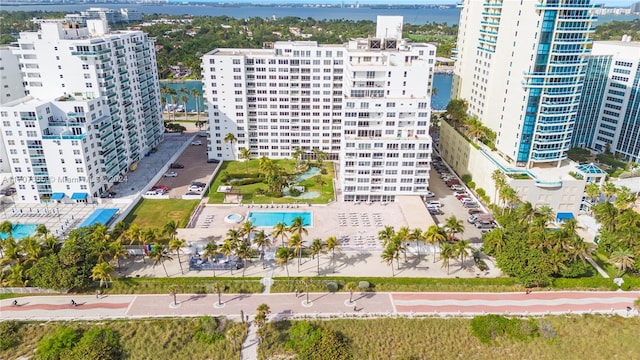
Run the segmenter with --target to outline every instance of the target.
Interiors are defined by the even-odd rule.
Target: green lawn
[[[135,223],[142,229],[156,228],[161,229],[170,220],[175,220],[179,227],[185,227],[190,215],[198,203],[198,200],[164,199],[141,199],[134,209],[129,214],[124,221],[130,224]]]
[[[109,288],[102,290],[109,294],[158,294],[169,293],[172,287],[176,287],[179,293],[196,294],[214,294],[213,283],[220,282],[226,286],[225,292],[230,293],[259,293],[263,291],[263,286],[260,282],[260,278],[250,277],[240,279],[231,277],[212,277],[185,277],[163,278],[121,278],[109,283]],[[94,292],[96,290],[91,290],[90,293]]]
[[[45,336],[52,334],[55,330],[62,326],[69,326],[74,329],[85,330],[98,325],[110,328],[117,332],[120,336],[120,340],[128,359],[237,359],[239,355],[238,348],[234,352],[232,343],[224,337],[225,330],[234,327],[240,327],[247,328],[245,324],[228,322],[219,318],[221,326],[216,330],[221,334],[218,339],[210,343],[200,341],[195,335],[197,326],[201,318],[180,318],[176,319],[110,320],[96,322],[21,322],[18,332],[20,341],[18,345],[4,351],[0,350],[0,359],[32,358],[38,342]],[[214,331],[208,328],[209,333]]]
[[[240,189],[244,203],[267,204],[304,203],[325,204],[334,199],[333,179],[335,178],[334,164],[330,162],[326,161],[322,164],[327,171],[327,175],[318,175],[295,184],[301,186],[305,186],[307,192],[317,192],[321,194],[319,197],[310,199],[302,199],[289,197],[285,196],[281,197],[272,197],[265,195],[258,195],[256,190],[260,189],[267,190],[267,185],[263,183],[234,186],[235,189]],[[227,185],[222,181],[226,174],[250,174],[259,173],[259,159],[254,159],[247,162],[233,161],[226,161],[221,164],[221,167],[213,181],[209,193],[209,203],[213,203],[220,204],[224,202],[224,194],[216,192],[219,186]],[[296,165],[294,160],[288,159],[271,160],[284,170],[282,171],[294,177]],[[316,176],[322,176],[324,184],[322,186],[315,182]]]
[[[525,339],[510,338],[501,333],[493,334],[498,338],[488,343],[484,343],[474,336],[471,329],[471,319],[455,318],[394,319],[388,318],[355,320],[351,319],[343,319],[324,321],[312,321],[310,324],[339,333],[344,337],[354,359],[538,359],[627,359],[636,358],[640,350],[640,342],[636,339],[640,328],[640,317],[628,318],[584,315],[586,316],[548,316],[532,320],[538,327],[525,329],[533,332],[535,336]],[[268,324],[263,343],[259,348],[259,359],[284,359],[295,358],[295,353],[284,345],[289,338],[289,330],[293,322],[282,321]]]

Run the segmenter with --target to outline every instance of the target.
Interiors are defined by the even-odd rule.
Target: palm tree
[[[254,318],[254,322],[258,328],[261,328],[265,324],[267,319],[267,315],[271,313],[270,308],[268,305],[263,303],[257,307],[256,312],[257,312]],[[259,340],[262,341],[260,336]]]
[[[432,244],[433,254],[433,263],[437,262],[436,261],[436,245],[438,245],[442,242],[446,241],[447,237],[443,229],[436,225],[431,225],[426,231],[424,235],[425,242]]]
[[[384,229],[380,230],[378,233],[378,239],[382,241],[382,243],[383,247],[387,247],[387,246],[395,234],[395,230],[394,227],[390,226],[385,226]]]
[[[532,219],[535,212],[535,210],[532,205],[529,201],[525,201],[517,205],[516,212],[519,216],[522,221],[523,224],[528,224]]]
[[[637,195],[633,194],[629,188],[625,186],[620,187],[622,188],[617,189],[616,193],[616,197],[614,200],[614,206],[620,211],[622,211],[629,208],[631,204],[635,203],[636,196]]]
[[[178,258],[181,271],[181,274],[184,274],[183,268],[182,266],[180,254],[181,250],[186,244],[185,240],[176,238],[169,240],[169,250],[174,251],[177,253]]]
[[[457,233],[462,233],[464,230],[464,226],[462,220],[456,219],[458,218],[453,215],[446,219],[445,220],[445,228],[447,228],[449,233],[449,238],[452,242],[454,239],[454,234]]]
[[[40,258],[42,254],[42,248],[39,242],[33,237],[29,236],[21,239],[18,243],[18,247],[23,258],[22,261],[25,265],[31,265],[36,263]]]
[[[270,239],[263,230],[259,230],[261,231],[256,232],[254,236],[253,242],[260,251],[260,258],[263,262],[263,268],[265,267],[264,264],[264,248],[266,247],[268,248],[272,246],[271,240]]]
[[[175,106],[172,106],[173,119],[175,122],[176,118],[176,108],[175,104],[177,103],[179,98],[178,97],[177,95],[173,95],[172,93],[171,98],[171,103]]]
[[[506,238],[502,229],[503,228],[496,228],[485,235],[483,240],[484,240],[483,248],[485,252],[489,254],[493,254],[500,253],[506,244]]]
[[[288,244],[289,247],[293,249],[297,257],[298,273],[300,272],[300,268],[302,251],[304,245],[302,242],[301,237],[299,234],[295,233],[290,238]]]
[[[607,199],[607,201],[610,201],[613,196],[614,195],[615,195],[617,190],[614,184],[610,182],[607,182],[602,185],[602,192]]]
[[[460,256],[460,260],[461,270],[464,266],[464,262],[465,258],[468,254],[468,251],[472,249],[471,248],[468,240],[460,240],[454,244],[454,249],[458,256]]]
[[[213,273],[214,279],[215,277],[215,266],[214,261],[213,259],[218,257],[220,254],[217,243],[213,242],[210,242],[205,245],[203,255],[201,256],[208,258],[212,266]]]
[[[227,236],[225,240],[225,241],[229,240],[228,241],[235,246],[235,245],[240,242],[240,241],[243,236],[243,232],[244,231],[233,228],[232,228],[227,231],[226,236]]]
[[[289,280],[288,262],[294,258],[294,253],[291,248],[284,247],[280,247],[276,252],[275,259],[277,264],[281,266],[283,266],[284,264],[287,273],[287,277]]]
[[[120,241],[112,241],[112,242],[108,244],[110,253],[112,254],[113,258],[116,262],[116,264],[119,271],[120,269],[120,259],[128,257],[128,253],[126,249],[125,249]]]
[[[169,295],[172,296],[174,302],[173,303],[174,306],[177,306],[177,299],[178,287],[175,285],[170,285],[169,290]]]
[[[301,279],[301,283],[305,286],[306,298],[305,303],[307,304],[311,303],[309,301],[309,287],[312,283],[312,282],[311,278],[307,277],[305,277]]]
[[[284,240],[287,235],[288,229],[286,225],[282,222],[277,222],[274,227],[271,234],[275,237],[273,238],[281,237],[281,246],[284,246]]]
[[[313,259],[316,255],[317,257],[317,270],[319,276],[320,274],[320,270],[319,266],[320,260],[320,254],[324,252],[324,248],[325,246],[320,238],[315,238],[317,239],[314,239],[310,247],[312,257]]]
[[[252,255],[253,254],[252,250],[249,245],[245,242],[240,242],[236,248],[235,253],[239,260],[244,263],[242,269],[242,277],[244,277],[245,272],[247,265],[246,267],[246,262],[244,262],[245,259],[249,259]]]
[[[34,235],[39,238],[44,238],[48,236],[49,232],[49,231],[46,226],[47,225],[42,224],[38,224],[36,227]]]
[[[613,231],[616,227],[616,223],[618,215],[618,211],[613,204],[607,201],[598,204],[592,207],[596,221],[600,223],[605,230],[609,231]]]
[[[243,147],[241,148],[240,149],[239,158],[245,160],[245,165],[246,173],[248,173],[249,161],[250,161],[252,157],[252,153],[251,152],[248,148]]]
[[[129,240],[129,245],[132,245],[135,241],[140,239],[142,235],[142,231],[137,224],[133,223],[129,227],[124,233],[123,235],[125,239]]]
[[[417,253],[418,258],[420,261],[420,249],[419,242],[424,242],[422,231],[420,228],[415,228],[410,232],[409,237],[409,238],[414,239],[416,243]]]
[[[554,211],[551,207],[547,205],[543,205],[535,210],[534,214],[534,218],[536,217],[540,218],[543,222],[544,227],[546,227],[548,223],[554,220]]]
[[[349,291],[350,295],[349,302],[349,304],[352,304],[353,302],[352,298],[353,294],[354,291],[357,290],[358,286],[355,282],[351,281],[351,282],[346,283],[344,287],[345,291]]]
[[[112,231],[111,232],[111,239],[119,239],[124,236],[124,235],[129,227],[129,223],[122,221],[118,221],[114,226]]]
[[[218,297],[218,305],[222,305],[221,298],[221,294],[226,290],[226,286],[223,282],[219,281],[215,281],[212,286],[213,290],[217,293]]]
[[[160,234],[159,230],[151,228],[143,232],[141,237],[140,240],[142,244],[143,248],[147,248],[147,245],[150,244],[154,243],[161,237]],[[144,262],[144,258],[143,256],[143,260]]]
[[[296,167],[297,169],[300,165],[300,160],[302,153],[302,151],[300,147],[295,147],[294,151],[291,154],[296,163]]]
[[[238,141],[237,140],[236,136],[232,133],[230,132],[225,135],[224,140],[225,143],[230,143],[232,155],[232,156],[235,160],[234,143]]]
[[[248,221],[243,222],[241,227],[240,230],[240,234],[242,234],[245,238],[247,243],[249,243],[251,238],[251,234],[255,231],[256,227],[250,220],[246,220]]]
[[[167,277],[169,277],[167,270],[166,271],[165,261],[172,261],[173,259],[168,253],[165,248],[158,244],[154,244],[150,253],[149,254],[150,258],[152,258],[154,262],[153,265],[154,269],[158,264],[161,264],[164,270]]]
[[[320,186],[320,193],[324,192],[323,191],[323,185],[327,183],[324,180],[322,175],[316,175],[318,176],[314,176],[313,179],[316,184]]]
[[[494,201],[496,201],[498,192],[507,184],[506,179],[506,175],[499,169],[497,169],[492,172],[491,178],[494,182],[495,190],[494,197]]]
[[[187,118],[188,113],[186,107],[187,109],[187,105],[186,105],[188,100],[188,96],[186,94],[182,94],[180,97],[180,100],[183,102],[184,106],[184,111],[185,120],[186,122]]]
[[[585,192],[587,196],[590,200],[592,204],[594,203],[596,199],[600,196],[600,189],[598,185],[594,183],[588,183],[585,188]]]
[[[486,132],[484,127],[477,117],[473,116],[475,117],[468,118],[465,122],[465,123],[467,127],[467,135],[475,141],[479,138],[486,135]]]
[[[327,154],[323,151],[317,148],[315,148],[312,150],[315,154],[316,158],[316,162],[318,166],[318,167],[322,168],[323,164],[323,161],[327,158]]]
[[[298,234],[301,238],[303,234],[306,235],[308,234],[308,230],[305,228],[303,218],[300,216],[296,216],[298,217],[293,218],[291,224],[289,228],[289,232],[292,234]]]
[[[619,271],[619,276],[625,274],[628,270],[633,268],[635,264],[635,257],[631,250],[627,249],[619,249],[611,253],[610,262],[614,264],[618,267]]]
[[[332,261],[331,261],[333,265],[332,270],[332,272],[335,272],[335,252],[336,250],[340,251],[338,244],[337,238],[334,236],[329,236],[326,240],[326,248],[327,252],[331,252],[332,257]]]
[[[195,88],[191,90],[191,95],[193,98],[195,102],[196,107],[197,119],[197,123],[199,123],[199,118],[200,114],[199,109],[200,97],[201,93],[197,88],[196,90]]]
[[[399,258],[399,254],[397,250],[394,246],[387,246],[381,255],[382,260],[389,266],[391,266],[392,274],[392,276],[395,276],[393,265],[393,261],[398,259]]]
[[[178,225],[177,224],[174,220],[170,220],[164,225],[163,230],[163,234],[167,235],[172,239],[174,238],[177,232]]]
[[[447,269],[447,275],[449,275],[450,261],[452,259],[456,257],[456,252],[452,245],[446,243],[441,246],[440,257],[442,260],[442,268],[446,267]]]
[[[93,280],[100,280],[99,287],[103,286],[108,287],[108,282],[112,279],[111,275],[114,270],[113,266],[108,263],[104,261],[100,261],[93,267],[91,276]]]
[[[0,224],[0,232],[4,233],[8,235],[8,237],[12,237],[13,225],[10,221],[6,220],[1,223]]]
[[[232,342],[233,346],[233,351],[235,352],[236,351],[237,343],[240,339],[241,340],[244,335],[245,330],[242,328],[238,326],[234,326],[232,327],[226,331],[226,339]]]

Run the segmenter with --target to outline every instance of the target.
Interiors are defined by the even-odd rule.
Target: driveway
[[[184,195],[188,192],[188,188],[193,181],[208,183],[211,175],[215,169],[220,164],[214,163],[207,163],[207,153],[206,138],[200,138],[196,137],[194,141],[201,140],[204,145],[191,145],[186,148],[176,161],[176,163],[184,165],[183,169],[172,169],[168,170],[178,173],[178,177],[163,177],[156,185],[164,185],[170,188],[168,195],[173,198],[178,198]]]

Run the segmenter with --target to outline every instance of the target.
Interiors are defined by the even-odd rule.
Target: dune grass
[[[178,228],[186,226],[190,215],[198,203],[198,200],[164,199],[141,199],[140,201],[124,220],[125,222],[130,224],[134,223],[144,230],[151,228],[161,229],[169,220],[173,220],[178,224]]]
[[[39,341],[45,336],[52,333],[59,327],[64,325],[84,330],[99,325],[108,327],[116,331],[120,336],[120,342],[123,346],[128,359],[231,359],[238,358],[239,351],[234,352],[232,343],[223,338],[211,344],[199,342],[194,335],[198,318],[185,318],[181,319],[162,319],[120,320],[93,322],[30,322],[22,323],[18,332],[21,340],[20,344],[13,348],[0,352],[0,359],[17,359],[22,356],[31,357]],[[245,327],[245,324],[227,322],[227,327]]]
[[[637,333],[640,326],[640,318],[628,318],[584,315],[586,316],[552,316],[534,319],[538,326],[538,335],[527,340],[518,340],[505,337],[499,337],[489,343],[483,343],[471,333],[471,319],[455,318],[394,319],[388,318],[353,320],[344,319],[324,321],[315,321],[311,323],[323,328],[339,332],[347,338],[353,351],[353,359],[538,359],[592,359],[635,358],[640,351],[640,344],[637,340]],[[289,321],[275,323],[269,323],[263,344],[259,349],[259,359],[287,358],[292,352],[283,346],[288,338]]]

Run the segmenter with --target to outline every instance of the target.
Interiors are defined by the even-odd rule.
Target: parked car
[[[191,185],[188,189],[189,192],[200,192],[205,188],[197,186],[193,185]]]
[[[469,202],[463,203],[463,207],[468,208],[478,208],[480,207],[478,203],[474,201],[475,202]]]
[[[194,141],[192,141],[191,144],[193,146],[198,146],[202,145],[202,141],[198,140]]]
[[[428,210],[431,215],[439,215],[443,214],[439,207],[427,207]]]
[[[482,210],[476,208],[472,208],[468,210],[468,214],[471,215],[478,214],[482,213]]]
[[[479,214],[475,214],[468,218],[467,221],[470,223],[474,223],[478,221],[490,222],[494,220],[492,214],[480,213]]]
[[[439,202],[441,201],[433,200],[425,203],[427,207],[437,207],[439,208],[443,205]]]
[[[166,192],[167,191],[169,190],[168,186],[162,185],[156,185],[152,187],[151,190],[156,190],[160,189]]]
[[[459,180],[455,179],[451,179],[445,182],[448,187],[452,187],[450,186],[455,185],[457,184],[458,185],[460,184]]]
[[[474,226],[479,229],[492,229],[496,227],[496,224],[493,222],[477,221],[479,222],[474,223]]]
[[[165,172],[164,177],[177,177],[178,175],[178,173],[173,171],[171,171],[166,173]]]
[[[163,194],[159,194],[157,191],[149,190],[150,191],[146,191],[144,195],[147,196],[154,196],[161,195]]]
[[[435,197],[435,194],[433,192],[429,191],[423,196],[426,198],[430,198]]]
[[[184,168],[184,165],[177,163],[174,163],[170,164],[169,168],[174,169],[180,169]]]
[[[465,190],[464,186],[458,184],[454,184],[456,185],[450,186],[451,190],[456,191],[463,191]]]
[[[206,184],[202,182],[194,181],[192,181],[190,185],[203,188],[206,187]]]
[[[0,195],[10,196],[16,193],[16,189],[13,187],[9,187],[11,188],[5,188],[7,189],[0,190]]]
[[[220,160],[218,159],[209,159],[208,158],[207,163],[220,163]]]
[[[464,197],[460,199],[459,198],[460,202],[465,203],[475,203],[475,200],[471,198],[467,197]]]
[[[457,197],[462,195],[466,196],[469,194],[465,191],[457,191],[452,194]]]
[[[196,195],[200,196],[201,194],[197,192],[189,191],[191,192],[188,192],[184,195]]]

